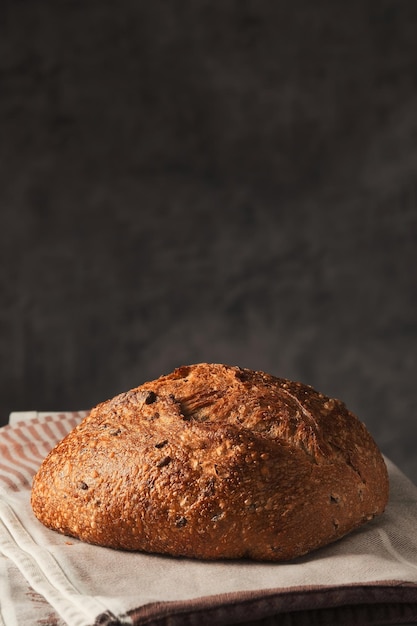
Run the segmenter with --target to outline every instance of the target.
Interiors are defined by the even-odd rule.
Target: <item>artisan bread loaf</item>
[[[204,363],[183,367],[100,404],[50,452],[34,478],[31,503],[35,515],[47,527],[90,543],[108,547],[206,559],[237,558],[276,561],[292,559],[338,539],[384,511],[388,496],[388,477],[383,457],[365,426],[339,401],[325,396],[308,386],[256,371],[218,364]]]

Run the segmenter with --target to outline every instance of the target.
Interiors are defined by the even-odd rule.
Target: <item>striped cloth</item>
[[[119,551],[88,545],[46,529],[33,515],[30,506],[30,488],[33,475],[50,449],[83,418],[87,412],[13,414],[10,424],[0,429],[0,626],[34,625],[39,626],[123,626],[194,626],[233,624],[273,624],[349,624],[356,625],[417,623],[417,488],[387,459],[391,483],[390,502],[385,515],[338,542],[292,563],[276,564],[242,562],[212,563]]]
[[[54,414],[29,412],[31,419],[27,419],[27,414],[13,414],[8,426],[1,429],[0,448],[0,485],[11,491],[17,491],[30,488],[33,476],[43,459],[55,444],[59,441],[73,428],[77,425],[87,412],[61,413]]]

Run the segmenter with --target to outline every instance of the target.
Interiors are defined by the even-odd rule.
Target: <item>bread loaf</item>
[[[34,514],[47,527],[90,543],[115,548],[205,559],[236,558],[275,561],[289,560],[334,541],[383,512],[388,498],[388,476],[383,457],[365,426],[339,401],[322,395],[309,386],[256,371],[218,364],[201,364],[179,367],[170,374],[140,386],[100,404],[50,452],[34,478],[31,501]]]

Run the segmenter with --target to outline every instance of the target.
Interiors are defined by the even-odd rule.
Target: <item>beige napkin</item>
[[[384,515],[334,544],[293,562],[282,564],[243,562],[209,562],[124,552],[88,545],[46,529],[34,517],[30,507],[30,486],[32,477],[48,450],[82,419],[86,412],[13,414],[12,423],[0,429],[0,625],[45,624],[78,626],[123,624],[152,625],[254,624],[265,618],[279,616],[279,624],[395,624],[417,622],[417,488],[387,459],[391,488],[390,502]]]

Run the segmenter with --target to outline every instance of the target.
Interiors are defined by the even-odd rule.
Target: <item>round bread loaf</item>
[[[35,515],[47,527],[90,543],[108,547],[206,559],[237,558],[276,561],[289,560],[336,540],[384,511],[389,491],[387,471],[382,455],[364,425],[339,401],[325,396],[308,386],[256,371],[217,364],[204,363],[183,367],[100,404],[50,452],[34,478],[31,503]]]

